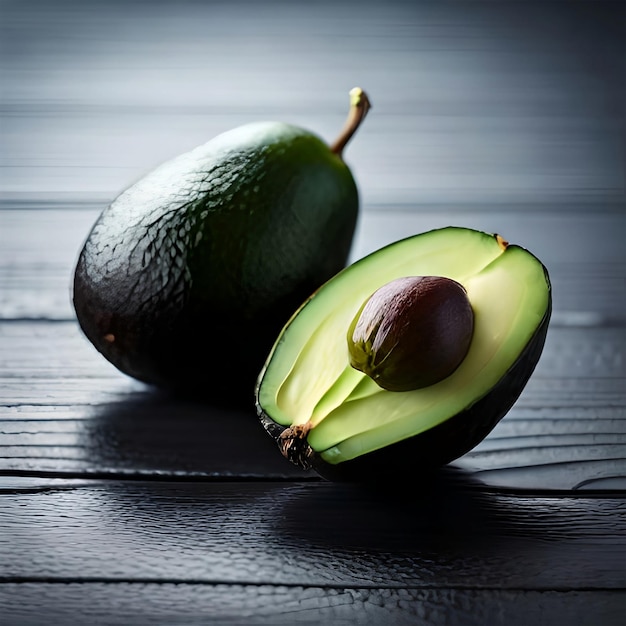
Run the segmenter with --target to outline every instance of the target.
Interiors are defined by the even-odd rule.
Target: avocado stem
[[[309,421],[304,424],[294,425],[285,429],[279,437],[278,442],[279,449],[285,458],[303,469],[309,469],[311,465],[309,460],[313,452],[306,439],[309,432],[313,427],[312,423]]]
[[[509,246],[509,242],[507,241],[498,234],[495,235],[498,244],[502,250],[506,250]]]
[[[350,107],[346,121],[340,134],[330,148],[332,152],[342,159],[343,150],[351,139],[372,106],[366,93],[359,87],[355,87],[349,92],[350,98]]]

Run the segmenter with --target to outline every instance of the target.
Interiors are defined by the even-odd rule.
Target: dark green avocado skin
[[[287,124],[269,122],[253,124],[226,137],[227,133],[161,166],[124,192],[99,216],[81,251],[74,271],[73,302],[81,329],[98,350],[123,373],[150,384],[243,403],[252,401],[255,380],[279,331],[299,305],[324,282],[345,266],[352,242],[358,211],[358,191],[349,168],[324,142],[307,131]]]
[[[471,406],[430,430],[354,459],[334,465],[328,463],[319,455],[312,451],[308,459],[312,469],[325,479],[336,482],[348,482],[372,484],[396,480],[400,477],[415,479],[427,478],[429,474],[459,458],[479,444],[508,412],[519,397],[536,367],[544,347],[551,315],[551,298],[546,314],[529,342],[513,365],[490,391]],[[257,408],[262,425],[271,437],[277,441],[284,428],[264,413],[257,403]]]

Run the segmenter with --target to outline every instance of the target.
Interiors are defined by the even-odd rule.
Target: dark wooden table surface
[[[1,0],[0,15],[0,623],[7,626],[33,624],[235,624],[606,625],[626,623],[625,509],[626,481],[625,113],[625,2],[268,2]],[[499,233],[536,253],[551,271],[555,311],[543,356],[519,402],[481,445],[427,483],[415,476],[398,476],[402,491],[334,484],[291,466],[278,453],[256,419],[251,397],[248,408],[217,407],[206,401],[174,399],[127,378],[105,361],[79,332],[68,291],[78,251],[97,215],[118,192],[161,162],[239,124],[259,119],[278,119],[303,125],[331,141],[343,123],[351,86],[365,87],[375,106],[345,154],[360,186],[362,205],[352,260],[398,238],[440,226],[461,225]]]

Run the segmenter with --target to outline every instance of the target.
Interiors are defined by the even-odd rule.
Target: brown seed
[[[355,317],[348,332],[348,346],[351,366],[370,376],[380,387],[391,391],[407,391],[431,385],[446,378],[456,370],[468,352],[473,332],[473,312],[464,287],[453,279],[437,276],[410,276],[396,279],[382,286],[365,302]]]

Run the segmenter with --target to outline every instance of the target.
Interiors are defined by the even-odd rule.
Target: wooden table
[[[1,2],[0,203],[0,624],[262,624],[605,625],[626,623],[625,497],[626,492],[625,363],[624,2],[324,2],[320,3],[106,2]],[[68,290],[77,253],[96,216],[118,192],[162,161],[238,124],[267,117],[305,125],[330,141],[344,121],[348,90],[357,84],[367,90],[375,106],[345,154],[361,188],[362,208],[351,260],[399,238],[439,226],[462,225],[499,233],[533,251],[549,268],[554,288],[554,313],[543,357],[518,403],[482,444],[429,481],[402,475],[403,492],[329,483],[284,461],[258,423],[253,407],[235,409],[170,397],[122,375],[95,351],[78,329]]]

